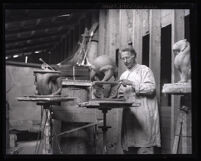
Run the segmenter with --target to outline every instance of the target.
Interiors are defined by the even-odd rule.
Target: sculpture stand
[[[107,123],[107,113],[108,111],[113,109],[114,108],[122,108],[135,107],[139,106],[139,104],[128,102],[124,101],[126,100],[114,99],[109,100],[105,99],[106,100],[95,99],[97,100],[92,100],[88,102],[84,102],[79,104],[80,107],[92,108],[97,109],[102,111],[103,115],[103,126],[99,126],[100,129],[101,127],[103,134],[103,154],[107,154],[107,132],[110,127],[111,129],[111,126],[108,126]]]
[[[179,152],[179,145],[181,145],[181,153],[184,154],[191,154],[192,152],[192,143],[191,138],[192,140],[191,131],[191,107],[191,84],[189,83],[175,83],[171,84],[164,84],[162,92],[166,94],[178,95],[182,95],[179,109],[178,117],[176,123],[176,129],[175,134],[172,151],[172,154],[178,154]],[[189,129],[190,127],[190,131]]]
[[[76,98],[72,98],[64,96],[54,95],[55,96],[47,95],[39,95],[37,96],[30,96],[18,97],[17,100],[20,101],[29,101],[36,102],[36,104],[41,106],[42,107],[41,111],[42,115],[41,123],[42,131],[42,136],[44,139],[45,144],[43,149],[42,154],[52,154],[52,136],[56,134],[52,125],[52,105],[59,105],[57,104],[63,101],[71,101],[75,99]],[[38,154],[42,141],[42,139],[41,138],[39,145],[37,144],[35,149],[35,153]],[[56,137],[56,142],[60,152],[62,155],[62,152],[58,141]],[[51,133],[53,132],[54,134]]]

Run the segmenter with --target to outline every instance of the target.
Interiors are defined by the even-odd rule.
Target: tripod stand
[[[172,151],[172,154],[176,154],[180,153],[185,154],[191,154],[192,152],[191,146],[192,142],[191,139],[192,139],[191,130],[191,119],[192,121],[191,114],[191,98],[189,94],[186,94],[181,97],[181,99],[180,106],[177,120],[176,125],[176,129],[175,134]],[[178,151],[180,150],[181,152]],[[182,148],[179,148],[180,147]]]
[[[52,125],[52,105],[45,103],[38,103],[38,105],[41,105],[41,134],[41,139],[39,143],[39,144],[36,145],[35,150],[35,154],[38,154],[40,149],[41,143],[44,142],[43,147],[42,154],[52,154],[53,152],[52,144],[53,142],[53,137],[51,136],[56,135],[56,133],[54,127]],[[62,152],[57,136],[55,140],[59,150],[59,153],[62,154]]]
[[[36,102],[38,106],[39,104],[41,107],[41,127],[42,137],[44,142],[44,146],[42,152],[44,154],[52,154],[52,136],[54,135],[58,136],[55,133],[55,131],[52,125],[52,105],[58,105],[59,102],[66,101],[71,101],[75,99],[76,98],[64,96],[57,95],[59,96],[43,95],[39,95],[37,96],[31,96],[17,97],[18,101],[29,101]],[[42,141],[41,139],[38,145],[38,143],[36,144],[35,153],[38,154],[39,152]],[[60,153],[62,153],[58,140],[58,139],[56,136],[56,141],[57,145],[59,148]]]
[[[191,140],[191,136],[189,135],[188,137],[187,130],[187,118],[190,117],[190,112],[191,112],[189,107],[185,106],[183,106],[179,109],[178,120],[177,118],[176,129],[175,136],[173,145],[172,154],[178,154],[179,147],[180,143],[182,144],[181,151],[182,149],[182,153],[188,153],[188,149],[187,140],[188,142],[190,138]]]

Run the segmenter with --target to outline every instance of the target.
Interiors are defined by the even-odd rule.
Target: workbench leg
[[[183,119],[182,134],[182,154],[192,154],[192,143],[191,138],[192,140],[191,133],[191,112],[189,109],[188,113],[183,114]]]
[[[176,127],[176,129],[174,141],[173,145],[172,154],[178,154],[179,146],[181,149],[181,153],[184,154],[192,154],[192,148],[191,125],[191,111],[189,110],[188,112],[180,110],[179,113],[177,122]]]
[[[183,121],[182,120],[183,118],[182,113],[183,112],[179,111],[179,115],[176,123],[176,128],[174,140],[173,144],[172,153],[173,154],[177,154],[178,152],[180,140],[182,128]]]
[[[44,140],[45,144],[44,142],[43,154],[52,154],[51,141],[51,130],[50,126],[51,122],[50,122],[51,120],[50,115],[50,111],[46,109],[45,111],[46,113],[47,120],[45,125],[44,134]]]
[[[107,120],[106,119],[106,115],[107,111],[103,111],[103,128],[102,126],[103,134],[103,154],[107,154],[107,129],[106,124],[107,126],[106,122]]]

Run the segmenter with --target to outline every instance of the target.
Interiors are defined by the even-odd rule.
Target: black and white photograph
[[[130,156],[165,155],[191,155],[197,152],[192,149],[197,137],[193,131],[193,114],[192,109],[196,111],[197,106],[192,103],[193,83],[192,71],[194,66],[192,52],[196,54],[195,23],[195,5],[190,3],[180,4],[167,6],[163,5],[155,5],[120,3],[115,4],[105,3],[93,7],[74,5],[66,3],[62,4],[25,4],[21,3],[17,4],[11,3],[3,5],[3,35],[5,79],[5,101],[4,112],[5,124],[3,150],[6,156],[42,155],[47,156],[55,155],[62,156],[93,155],[97,156],[112,155]]]

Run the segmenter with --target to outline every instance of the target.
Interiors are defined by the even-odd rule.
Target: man
[[[150,68],[144,65],[141,65],[136,62],[136,53],[132,46],[124,49],[120,52],[121,56],[121,59],[124,63],[127,69],[120,77],[120,81],[122,85],[120,86],[119,91],[119,97],[123,96],[126,100],[135,102],[141,105],[137,107],[131,107],[123,110],[121,138],[122,146],[124,154],[154,154],[154,147],[161,147],[159,120],[158,106],[157,101],[155,87],[156,89],[154,76]]]

